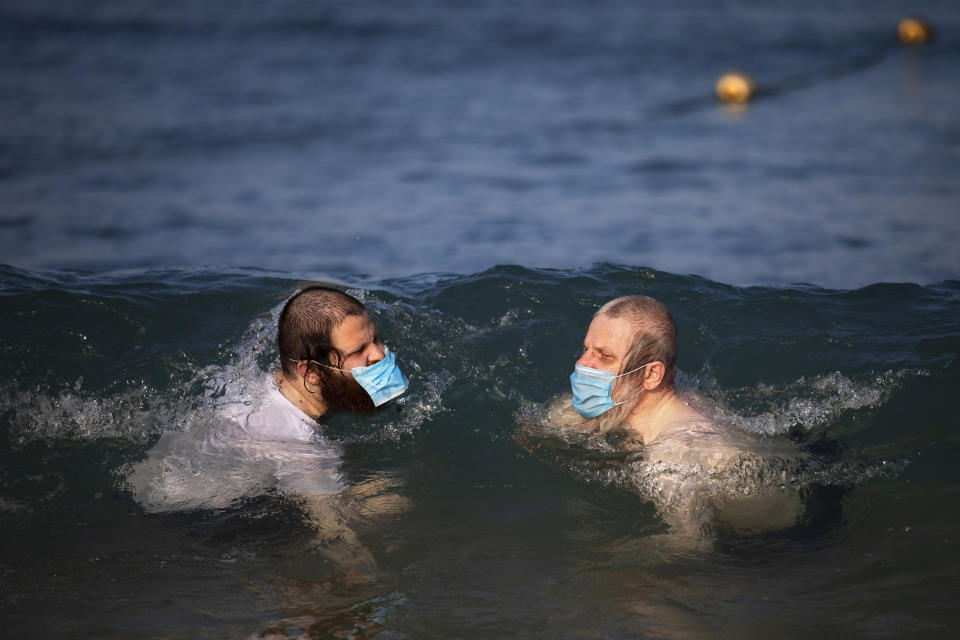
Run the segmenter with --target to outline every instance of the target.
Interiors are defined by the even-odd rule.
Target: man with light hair
[[[678,334],[674,318],[663,304],[647,296],[624,296],[608,302],[596,312],[584,339],[583,350],[570,379],[573,393],[572,407],[595,429],[604,433],[615,427],[625,428],[640,444],[649,445],[661,434],[675,426],[706,419],[678,396],[675,386]]]
[[[555,407],[551,420],[575,431],[602,434],[622,429],[628,436],[623,446],[641,453],[622,469],[624,478],[633,478],[644,495],[651,497],[673,531],[699,539],[705,530],[716,524],[752,531],[791,526],[800,514],[801,506],[796,493],[770,491],[758,496],[758,488],[747,484],[749,497],[737,482],[749,481],[756,469],[764,469],[763,455],[779,460],[796,453],[790,448],[763,444],[742,430],[712,420],[694,406],[703,402],[691,394],[679,394],[675,385],[677,369],[678,331],[670,311],[661,303],[649,297],[634,295],[617,298],[603,305],[594,315],[584,340],[583,351],[571,376],[572,401]]]

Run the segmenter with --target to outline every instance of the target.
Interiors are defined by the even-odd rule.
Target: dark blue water
[[[225,265],[385,277],[440,271],[470,273],[498,264],[569,268],[607,261],[700,275],[732,284],[810,283],[843,289],[890,281],[929,283],[956,277],[960,162],[958,10],[953,2],[884,0],[752,3],[603,0],[586,5],[573,1],[391,2],[105,2],[0,2],[0,261],[21,267],[98,268]],[[767,96],[741,111],[720,108],[711,94],[715,78],[731,67],[751,72]],[[925,13],[937,28],[938,39],[929,47],[908,50],[895,40],[896,23],[910,12]]]
[[[956,403],[960,346],[960,82],[960,12],[952,1],[683,2],[649,1],[315,2],[0,2],[0,266],[0,622],[7,636],[44,638],[209,637],[499,638],[504,637],[952,637],[960,575]],[[332,417],[327,429],[346,450],[342,472],[355,484],[387,478],[411,509],[350,524],[379,567],[372,583],[346,583],[312,541],[314,532],[294,500],[273,490],[249,491],[223,507],[150,514],[137,499],[131,475],[165,431],[190,435],[212,426],[225,402],[248,400],[276,359],[274,321],[282,301],[307,282],[340,284],[362,298],[412,381],[405,410],[370,418]],[[716,418],[772,446],[801,447],[812,456],[781,481],[803,498],[804,515],[784,530],[717,529],[697,546],[678,543],[651,494],[651,471],[626,459],[617,442],[554,441],[543,408],[563,391],[592,312],[609,298],[630,293],[650,294],[668,304],[681,327],[680,385],[710,401]],[[722,108],[711,94],[716,76],[733,67],[751,72],[762,92],[746,109]],[[895,24],[907,13],[924,13],[938,29],[935,42],[912,50],[895,41]],[[756,492],[782,469],[770,462],[737,482]]]

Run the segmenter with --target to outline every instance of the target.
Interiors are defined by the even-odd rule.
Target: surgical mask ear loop
[[[319,366],[320,366],[340,371],[349,375],[351,372],[350,370],[346,370],[341,368],[323,364],[313,360],[309,361]]]
[[[623,373],[616,376],[615,378],[617,378],[628,375],[635,372],[640,370],[648,366],[654,362],[649,362],[628,372]],[[626,403],[626,400],[621,402],[615,403],[614,406],[619,406]],[[631,388],[627,391],[631,391],[642,385],[642,382],[641,384]],[[611,387],[611,396],[613,391]]]
[[[632,370],[621,374],[616,375],[615,378],[617,378],[625,376],[640,370],[654,363],[651,361]]]
[[[311,359],[302,359],[322,367],[328,368],[340,371],[344,373],[349,373],[351,371],[329,365],[327,365]],[[298,363],[303,361],[287,357],[287,360]]]

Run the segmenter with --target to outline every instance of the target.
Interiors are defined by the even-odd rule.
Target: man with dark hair
[[[338,290],[325,287],[309,287],[291,298],[284,307],[278,321],[278,343],[280,366],[275,378],[279,393],[304,414],[315,419],[332,410],[347,410],[355,412],[369,412],[406,391],[407,382],[396,363],[394,356],[384,345],[364,306],[358,300]]]
[[[362,302],[334,288],[315,286],[300,291],[285,304],[278,319],[279,370],[255,386],[253,397],[220,406],[220,419],[192,431],[165,433],[143,461],[135,466],[128,479],[138,501],[148,512],[221,508],[266,490],[276,490],[299,504],[315,529],[318,549],[338,566],[373,573],[375,564],[368,551],[360,544],[348,522],[358,509],[366,513],[389,513],[407,508],[407,500],[389,491],[393,483],[387,478],[377,477],[352,485],[341,475],[342,447],[327,437],[317,419],[335,410],[370,412],[405,392],[408,383],[396,363],[395,355],[383,344]]]
[[[332,288],[316,286],[301,290],[285,304],[279,316],[277,335],[280,365],[260,402],[234,416],[245,435],[258,440],[319,441],[323,438],[316,420],[331,411],[344,410],[360,413],[370,412],[403,393],[409,384],[396,363],[395,356],[382,342],[363,304],[348,294]]]

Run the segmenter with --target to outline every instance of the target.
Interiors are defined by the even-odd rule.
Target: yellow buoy
[[[756,85],[752,78],[747,74],[740,72],[728,72],[720,77],[717,81],[715,87],[715,91],[719,100],[728,103],[746,103],[754,94]]]
[[[925,44],[932,40],[934,33],[932,25],[922,18],[916,17],[907,17],[900,21],[897,30],[900,41],[905,44],[913,46],[917,46]]]

